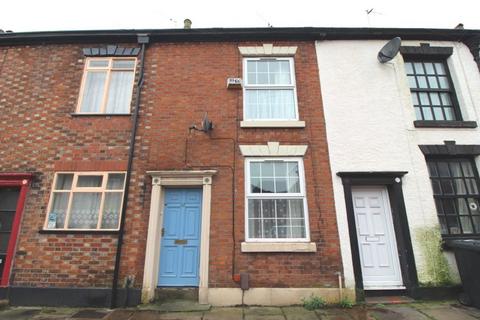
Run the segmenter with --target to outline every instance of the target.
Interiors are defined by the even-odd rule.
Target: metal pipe
[[[122,248],[125,224],[125,219],[129,193],[130,182],[134,153],[135,142],[138,125],[138,119],[140,103],[141,89],[143,87],[144,79],[145,51],[146,46],[149,42],[149,36],[145,34],[137,34],[137,41],[141,46],[141,61],[139,73],[139,78],[137,84],[137,92],[135,100],[134,111],[132,122],[132,129],[130,141],[126,175],[125,190],[123,200],[119,232],[118,236],[115,260],[115,264],[112,283],[111,302],[111,308],[116,308],[118,286],[118,282]]]

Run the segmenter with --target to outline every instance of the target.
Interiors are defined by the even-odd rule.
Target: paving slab
[[[70,317],[73,319],[79,319],[77,320],[84,319],[103,319],[108,313],[108,311],[102,310],[87,309],[83,309],[76,312]]]
[[[369,312],[375,319],[382,320],[431,320],[427,316],[413,308],[408,306],[395,306],[391,306],[381,307],[377,307],[371,308]]]
[[[475,308],[473,307],[469,307],[459,304],[453,304],[452,307],[456,309],[460,309],[460,310],[465,312],[472,316],[477,318],[480,319],[480,309]]]
[[[315,312],[313,311],[306,310],[305,308],[301,307],[283,307],[282,309],[285,316],[287,320],[318,320],[319,318]]]
[[[248,308],[244,308],[244,319],[247,320],[285,320],[285,318],[281,309],[282,308],[276,307],[252,307]]]
[[[464,310],[463,310],[449,306],[435,306],[433,307],[420,307],[418,308],[420,311],[437,320],[476,320],[478,319],[470,315]]]
[[[133,315],[134,311],[135,310],[128,310],[116,309],[108,314],[104,319],[105,320],[129,320],[129,318]]]
[[[36,315],[40,313],[41,309],[35,309],[15,308],[11,308],[13,309],[8,309],[0,313],[0,319],[5,320],[29,320],[33,319]]]
[[[163,313],[158,316],[159,317],[154,319],[163,320],[202,320],[203,312],[176,312],[174,313]]]
[[[345,311],[341,309],[337,309],[333,308],[334,309],[320,309],[315,311],[315,312],[320,319],[325,320],[352,320],[352,319]]]
[[[192,312],[196,311],[200,312],[210,310],[211,306],[207,304],[199,304],[198,302],[187,300],[172,300],[170,301],[166,301],[161,303],[157,303],[145,305],[142,305],[138,308],[141,310],[146,310],[168,312]]]
[[[224,307],[226,308],[213,308],[209,311],[204,314],[203,320],[222,320],[226,319],[231,320],[242,320],[243,318],[243,312],[242,308],[230,308]]]

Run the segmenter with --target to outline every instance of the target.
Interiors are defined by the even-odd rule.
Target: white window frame
[[[298,121],[299,119],[296,82],[294,62],[294,57],[271,57],[267,56],[265,57],[254,57],[256,58],[249,57],[243,58],[243,120],[246,121],[264,122],[271,121],[285,122]],[[279,89],[277,90],[286,89],[293,89],[294,99],[294,107],[295,117],[290,119],[275,118],[267,119],[246,118],[246,91],[250,89],[258,89],[272,90]],[[259,61],[261,60],[268,60],[289,61],[291,81],[291,85],[279,84],[275,85],[271,84],[266,85],[260,84],[248,84],[247,61]]]
[[[95,171],[79,172],[73,172],[63,171],[61,172],[55,172],[55,176],[53,182],[50,193],[49,203],[48,204],[45,222],[43,228],[44,230],[53,231],[100,231],[98,232],[107,231],[118,231],[123,207],[123,201],[125,189],[126,177],[126,171],[117,171],[99,172]],[[101,200],[99,210],[97,225],[96,229],[76,228],[68,228],[69,219],[71,214],[71,210],[73,194],[81,192],[101,192]],[[101,224],[103,215],[103,210],[105,199],[105,193],[112,192],[119,193],[120,189],[107,190],[108,174],[125,174],[121,197],[121,201],[119,209],[119,215],[117,228],[109,229],[105,228],[101,228]],[[54,193],[68,193],[69,195],[67,209],[65,216],[65,220],[63,228],[48,228],[49,213],[53,204],[53,197]],[[77,187],[78,176],[103,176],[102,182],[102,186],[98,187]],[[73,174],[72,185],[69,190],[55,190],[59,174]]]
[[[120,114],[131,114],[131,100],[130,102],[128,112],[126,113],[106,113],[106,109],[108,102],[108,96],[110,85],[111,76],[112,72],[121,71],[132,71],[134,76],[134,80],[132,82],[130,100],[133,98],[133,91],[135,84],[135,76],[136,72],[137,60],[135,57],[96,57],[92,58],[86,58],[85,61],[83,73],[77,105],[75,113],[80,114],[94,114],[92,115],[103,114],[113,115]],[[100,71],[107,72],[104,89],[102,101],[98,112],[84,112],[80,110],[82,106],[85,87],[87,79],[87,74],[90,72],[102,72]],[[134,61],[134,68],[113,68],[113,61],[117,60],[130,60]],[[108,67],[90,67],[89,64],[92,61],[105,61],[108,60]]]
[[[254,157],[245,159],[245,242],[310,242],[310,235],[309,220],[308,207],[306,193],[305,176],[303,158],[299,157]],[[305,238],[250,238],[249,234],[248,207],[248,199],[297,199],[299,198],[303,198],[305,229]],[[250,162],[263,162],[265,161],[294,161],[298,162],[300,191],[299,193],[271,193],[264,195],[257,193],[251,193],[250,182],[251,178],[250,173]]]

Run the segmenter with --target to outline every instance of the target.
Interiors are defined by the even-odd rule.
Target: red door
[[[28,186],[32,176],[31,174],[7,173],[0,173],[0,286],[7,286],[15,250],[24,204]]]

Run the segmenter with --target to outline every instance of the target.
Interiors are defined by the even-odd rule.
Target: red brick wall
[[[81,46],[65,45],[0,47],[0,172],[35,172],[35,177],[32,186],[27,195],[10,283],[15,285],[100,287],[111,285],[116,236],[111,235],[49,234],[39,234],[45,220],[51,185],[55,171],[125,170],[130,129],[130,117],[74,117],[70,115],[76,108],[84,63]]]
[[[122,257],[120,280],[129,274],[136,277],[135,287],[140,287],[142,282],[150,198],[150,180],[144,171],[176,169],[217,169],[218,173],[213,179],[210,251],[210,287],[235,287],[232,273],[249,272],[253,287],[287,287],[336,286],[336,271],[342,271],[326,139],[314,42],[282,42],[275,45],[298,45],[295,63],[300,120],[307,122],[305,129],[241,129],[238,124],[242,119],[242,91],[226,89],[226,78],[242,76],[242,59],[238,50],[238,45],[259,45],[263,43],[198,43],[151,43],[146,54],[145,85],[142,94],[139,128],[126,222],[126,231]],[[0,158],[0,171],[26,171],[39,173],[28,196],[14,268],[14,284],[41,286],[110,286],[116,240],[115,235],[39,234],[44,221],[54,171],[87,167],[91,170],[126,165],[130,117],[72,117],[68,114],[75,109],[83,66],[81,46],[36,46],[8,48],[0,79],[0,108],[5,109],[0,116],[2,126]],[[238,144],[265,144],[269,141],[278,141],[283,144],[308,144],[309,148],[304,160],[311,235],[318,248],[317,253],[240,253],[240,244],[244,239],[244,160],[239,151]],[[187,131],[192,124],[198,124],[206,111],[216,126],[210,135]]]

